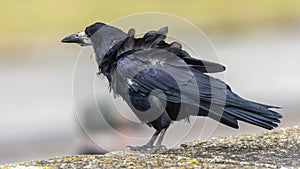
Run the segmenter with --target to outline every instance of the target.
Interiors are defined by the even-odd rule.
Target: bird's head
[[[61,42],[66,43],[75,43],[80,45],[81,46],[90,46],[92,45],[92,41],[91,39],[92,35],[93,35],[100,29],[104,26],[106,25],[106,24],[99,22],[97,22],[93,24],[87,27],[86,27],[85,31],[72,34],[68,36],[61,40]]]
[[[95,52],[97,57],[97,62],[99,63],[100,59],[101,61],[102,59],[112,46],[112,45],[117,43],[117,42],[126,38],[127,34],[120,29],[117,28],[100,22],[97,22],[93,24],[87,27],[86,27],[85,31],[70,35],[61,40],[61,42],[66,43],[73,43],[78,44],[81,46],[93,46]]]

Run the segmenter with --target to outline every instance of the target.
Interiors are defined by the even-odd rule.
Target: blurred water
[[[83,136],[74,112],[72,92],[72,80],[76,57],[80,51],[80,47],[58,44],[38,44],[28,49],[9,53],[0,53],[0,55],[7,55],[0,61],[0,75],[1,79],[0,88],[0,118],[0,163],[53,157],[58,155],[77,154],[83,143],[89,144]],[[300,40],[299,27],[274,30],[265,29],[247,34],[219,35],[209,35],[218,52],[221,61],[227,68],[225,75],[226,82],[232,86],[233,90],[248,99],[284,107],[280,111],[284,116],[280,127],[299,125],[300,119],[298,112],[300,108],[299,102],[300,98],[299,58],[300,54]],[[190,125],[186,123],[174,123],[167,133],[165,142],[168,147],[178,144],[174,141],[174,137],[184,136],[184,131],[190,130]],[[220,125],[213,136],[258,132],[264,130],[241,122],[240,130],[236,130]],[[87,53],[87,57],[83,61],[86,66],[81,75],[94,76],[97,70],[94,60],[90,58],[91,54]],[[183,140],[191,140],[199,137],[201,126],[203,119],[198,118],[197,123],[193,128],[190,135]],[[136,131],[143,137],[149,137],[154,131],[143,125],[142,130]],[[100,98],[108,99],[112,97],[105,91],[107,87],[106,83],[96,82],[102,84],[103,93]],[[145,138],[130,145],[146,143]],[[87,87],[82,89],[82,94],[90,91]],[[82,95],[82,100],[89,99]],[[134,137],[139,134],[130,134]],[[208,123],[216,123],[209,120]],[[204,132],[202,138],[206,137]]]

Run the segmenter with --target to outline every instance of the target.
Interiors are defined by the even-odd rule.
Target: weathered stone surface
[[[291,167],[300,168],[300,127],[294,127],[292,128],[288,128],[269,131],[261,134],[253,135],[244,135],[214,138],[206,141],[195,141],[184,143],[178,148],[171,149],[166,154],[144,154],[137,152],[124,151],[120,152],[114,152],[103,155],[82,155],[66,157],[58,157],[48,160],[38,160],[27,162],[10,164],[2,166],[0,168],[20,168],[24,169],[29,168],[83,168],[168,168],[233,168],[287,168]]]

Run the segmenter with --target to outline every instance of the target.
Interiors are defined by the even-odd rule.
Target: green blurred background
[[[47,35],[55,38],[59,38],[67,32],[81,30],[84,25],[88,25],[96,21],[110,22],[115,19],[135,13],[144,12],[162,12],[179,16],[184,18],[196,25],[206,32],[209,31],[242,31],[252,29],[263,26],[271,25],[275,27],[279,25],[292,24],[299,21],[300,9],[299,11],[300,1],[296,0],[245,0],[241,1],[235,0],[219,1],[215,0],[209,1],[196,1],[166,0],[162,1],[158,0],[149,1],[127,0],[129,1],[116,0],[112,1],[108,0],[91,0],[87,1],[69,0],[60,1],[56,0],[50,1],[26,0],[26,1],[11,0],[9,1],[1,1],[0,12],[0,22],[1,20],[0,34],[2,41],[1,48],[15,46],[15,42],[22,43],[26,43],[26,39],[30,37],[43,36]]]
[[[121,17],[137,13],[150,12],[160,12],[174,15],[185,19],[195,25],[205,33],[215,46],[220,58],[220,62],[227,67],[224,80],[231,85],[233,89],[247,99],[276,105],[284,107],[280,111],[284,116],[280,127],[299,125],[300,120],[299,116],[300,84],[299,74],[300,50],[300,0],[211,0],[207,1],[153,0],[149,1],[143,0],[91,0],[83,1],[75,0],[53,1],[39,0],[11,0],[7,1],[1,0],[0,5],[0,78],[0,163],[47,158],[62,155],[76,154],[91,151],[101,151],[82,131],[74,111],[72,87],[73,73],[77,57],[80,52],[86,56],[86,60],[80,60],[85,67],[79,76],[83,77],[82,84],[97,72],[97,66],[89,53],[75,45],[60,44],[60,40],[67,35],[83,30],[87,26],[97,21],[109,23]],[[82,108],[76,112],[82,112],[86,123],[91,126],[96,138],[101,138],[108,151],[125,149],[127,145],[144,144],[153,131],[150,127],[139,125],[131,125],[124,122],[118,122],[119,132],[129,137],[128,139],[120,139],[117,134],[107,131],[95,120],[93,112],[97,112],[91,103],[93,99],[88,97],[89,85],[80,89],[88,96],[81,96]],[[234,130],[221,124],[212,136],[260,132],[265,130],[240,122],[240,130]],[[167,133],[165,142],[168,147],[176,146],[175,137],[185,132],[177,132],[189,128],[187,123],[173,124]],[[106,106],[106,111],[113,113],[111,96],[107,91],[107,82],[99,78],[98,82],[102,92],[97,94],[100,102]],[[200,138],[196,130],[193,135],[181,141]],[[143,138],[134,143],[129,138]]]

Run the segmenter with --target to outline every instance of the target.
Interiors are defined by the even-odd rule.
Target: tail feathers
[[[255,115],[254,117],[265,117],[269,119],[274,119],[278,120],[278,119],[282,118],[282,115],[274,111],[270,110],[268,110],[272,108],[279,109],[280,107],[268,105],[263,104],[250,101],[244,100],[245,103],[244,104],[242,107],[236,107],[236,109],[241,109],[246,111],[243,112],[249,112],[252,116]],[[281,121],[277,122],[280,123],[280,122]],[[235,107],[234,105],[233,107]]]
[[[282,115],[274,111],[270,110],[269,110],[272,114],[273,112],[273,117],[279,119],[283,117]],[[275,108],[280,109],[282,107],[277,107]]]
[[[242,109],[250,111],[256,112],[263,115],[264,116],[272,118],[282,118],[282,115],[274,111],[268,109],[274,108],[277,109],[282,108],[280,107],[274,106],[258,103],[246,100],[244,100],[245,102],[243,107],[242,108]]]
[[[232,92],[228,92],[229,96],[226,105],[225,110],[226,108],[229,114],[231,113],[229,112],[234,113],[231,111],[235,110],[234,112],[237,113],[236,110],[240,110],[239,111],[239,114],[243,114],[246,112],[250,113],[252,117],[265,117],[271,119],[277,119],[282,118],[282,115],[274,111],[268,109],[276,108],[274,109],[278,109],[282,107],[273,106],[259,103],[258,103],[246,100],[242,98],[236,94]]]
[[[237,129],[239,128],[237,118],[236,118],[233,116],[232,115],[223,113],[221,118],[218,116],[214,117],[210,116],[208,116],[215,120],[219,121],[224,124],[234,128]]]
[[[253,110],[247,110],[234,107],[225,107],[224,113],[226,113],[237,118],[239,120],[258,126],[271,130],[279,125],[275,123],[280,123],[280,122],[279,118],[283,117],[278,113],[274,111],[270,110],[269,110],[266,108],[268,112],[267,113],[263,110],[258,112],[259,111]]]
[[[201,107],[201,112],[200,110],[198,116],[207,116],[219,122],[229,126],[237,129],[239,128],[237,119],[236,117],[229,114],[223,112],[223,110],[221,110],[221,108],[218,110],[214,110],[214,111],[210,109],[210,110],[204,107]],[[206,113],[203,113],[204,112]]]
[[[209,104],[205,102],[201,102],[200,109],[198,116],[207,116],[219,122],[234,128],[239,128],[238,124],[238,120],[239,120],[270,130],[276,127],[278,127],[278,123],[280,123],[280,118],[282,118],[282,115],[270,109],[273,108],[279,108],[279,107],[258,103],[246,100],[240,97],[232,92],[228,93],[235,97],[227,97],[226,103],[224,107],[217,104]]]
[[[221,118],[220,121],[222,123],[229,126],[234,128],[237,129],[239,128],[239,125],[237,119],[235,117],[228,114],[226,114],[224,113]]]

